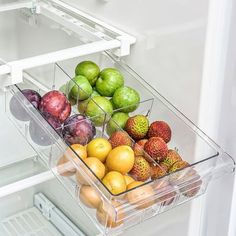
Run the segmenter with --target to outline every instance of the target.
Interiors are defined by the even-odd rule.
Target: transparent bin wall
[[[0,29],[0,58],[7,62],[13,61],[39,55],[40,54],[47,53],[71,47],[81,45],[80,40],[77,35],[69,31],[65,31],[62,26],[55,22],[44,16],[39,14],[35,14],[29,9],[24,8],[19,10],[14,10],[0,13],[0,20],[1,24]]]

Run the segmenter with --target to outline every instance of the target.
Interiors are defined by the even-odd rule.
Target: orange
[[[94,157],[89,157],[84,160],[85,163],[90,169],[97,177],[97,178],[101,179],[104,177],[105,173],[105,167],[103,163],[101,161]],[[87,167],[84,166],[83,168],[81,165],[81,169],[78,169],[76,173],[76,178],[79,183],[87,185],[88,183],[86,179],[87,178],[91,178],[95,180],[93,175],[88,171]]]
[[[69,154],[73,153],[72,155],[74,155],[74,153],[72,152],[74,151],[80,158],[84,160],[86,157],[87,159],[87,153],[86,146],[85,146],[78,144],[74,144],[70,146],[73,150],[73,151],[72,151],[71,149],[67,149],[66,154],[65,152],[64,156]]]
[[[117,171],[123,174],[125,174],[129,172],[132,168],[134,164],[134,158],[135,160],[134,153],[134,152],[131,147],[126,145],[122,145],[115,148],[109,153],[106,160],[106,164],[109,170],[113,171],[111,170]]]
[[[145,183],[144,182],[136,181],[134,181],[127,186],[127,190],[130,190],[127,194],[127,198],[130,203],[131,204],[135,205],[137,209],[141,209],[146,208],[154,204],[155,203],[154,199],[155,193],[152,187],[149,185],[139,186]],[[133,189],[134,187],[135,189]]]
[[[131,183],[135,181],[133,178],[127,175],[124,175],[124,176],[126,183],[127,186]]]
[[[100,195],[93,187],[85,185],[82,185],[79,192],[79,198],[83,204],[90,208],[98,208],[102,200]]]
[[[113,228],[118,226],[122,224],[125,216],[123,210],[121,209],[118,210],[120,211],[115,211],[115,208],[119,206],[119,203],[113,200],[113,201],[110,203],[101,202],[97,209],[96,216],[98,220],[100,223],[108,228]]]
[[[57,164],[57,169],[59,174],[63,176],[70,176],[76,173],[76,168],[74,164],[72,162],[72,158],[76,163],[76,160],[79,164],[78,157],[78,155],[81,159],[85,160],[83,159],[87,158],[87,154],[86,147],[82,145],[78,144],[74,144],[67,148],[64,154],[59,160]],[[72,148],[73,150],[73,151],[71,150]]]
[[[89,145],[88,143],[87,147],[88,156],[96,157],[97,158],[102,162],[104,162],[105,161],[107,156],[112,149],[112,147],[108,140],[107,140],[104,138],[96,138],[89,142]]]
[[[76,169],[73,163],[62,156],[58,161],[57,164],[57,171],[61,176],[68,177],[74,175],[76,173]]]
[[[123,175],[116,171],[110,171],[103,179],[102,181],[103,183],[113,195],[114,193],[115,195],[123,192],[126,191],[126,183]]]

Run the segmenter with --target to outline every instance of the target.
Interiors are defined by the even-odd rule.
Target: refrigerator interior
[[[17,15],[14,11],[5,15],[0,14],[0,22],[3,22],[0,26],[1,37],[0,42],[0,57],[5,61],[10,61],[62,49],[73,46],[77,46],[81,39],[55,24],[39,17],[35,27],[35,19],[28,18],[27,12],[17,10]],[[1,156],[5,157],[0,159],[1,166],[0,173],[3,177],[4,181],[0,183],[3,187],[19,180],[23,180],[33,176],[43,174],[45,181],[54,177],[48,172],[47,159],[46,161],[38,157],[37,153],[26,142],[24,138],[17,132],[15,128],[6,117],[5,111],[2,108],[1,124],[3,132],[0,137],[1,143]],[[33,206],[33,195],[38,192],[42,192],[66,213],[67,216],[89,235],[94,235],[98,233],[94,226],[82,212],[74,201],[59,184],[56,179],[25,190],[25,191],[4,197],[2,203],[11,205],[11,199],[14,203],[19,197],[19,208],[15,209],[7,208],[9,212],[1,216],[2,220],[20,211],[25,210]],[[141,61],[137,61],[139,57],[139,51],[135,50],[131,57],[127,59],[127,63],[144,75],[146,80],[153,84],[152,73]],[[47,81],[54,76],[51,70],[44,69],[43,71],[39,68],[27,71],[34,77],[39,78],[40,84],[47,87]],[[183,211],[176,209],[167,213],[172,219],[176,213],[177,218],[181,212],[185,223],[188,219],[188,216],[190,211],[189,204],[180,207]],[[77,61],[83,59],[80,58],[72,61],[67,61],[60,64],[72,77],[73,68]],[[149,55],[153,53],[152,35],[148,37],[142,42],[147,45],[146,49],[149,56],[146,58],[154,58]],[[172,90],[168,92],[168,96],[178,96],[175,104],[185,106],[178,95],[180,90],[176,90],[177,95]],[[201,39],[197,47],[192,49],[197,53],[197,48],[201,47],[197,59],[201,58],[204,48]],[[201,27],[197,27],[196,33],[200,38],[204,38],[205,26]],[[196,120],[197,111],[190,109],[189,104],[184,108],[189,114],[193,112],[190,116]],[[1,107],[5,108],[5,94],[1,92]],[[160,224],[165,225],[164,222],[168,216],[159,215]],[[62,203],[58,196],[62,196],[67,199]],[[98,60],[96,55],[88,57],[92,60]],[[197,93],[191,99],[197,103]],[[163,81],[160,87],[165,92],[165,85]],[[185,75],[182,82],[184,83],[189,75]],[[194,79],[195,83],[200,77],[200,75]],[[176,48],[169,49],[177,53]],[[158,55],[163,58],[163,53]],[[159,66],[162,70],[165,66]],[[178,220],[172,220],[177,224]],[[183,230],[187,236],[187,230]],[[159,78],[166,78],[166,75]],[[4,188],[1,193],[4,195]],[[187,36],[187,41],[189,40],[193,43]],[[34,181],[30,184],[34,186]],[[153,46],[156,47],[156,41]],[[164,70],[165,73],[170,70]],[[197,109],[196,103],[194,108]],[[203,4],[203,8],[207,7]],[[190,71],[194,74],[194,70]],[[158,84],[157,80],[153,80]],[[154,221],[152,219],[149,224]],[[198,70],[200,66],[199,67],[194,69]]]
[[[36,207],[34,198],[36,194],[44,194],[67,218],[73,225],[77,227],[86,235],[98,235],[98,231],[85,215],[79,210],[77,205],[70,196],[56,179],[55,179],[32,187],[1,198],[1,202],[0,206],[1,210],[0,217],[0,236],[41,235],[50,235],[61,236],[66,227],[63,228],[63,222],[58,228],[48,219],[52,218],[47,214],[51,214],[49,205],[49,213],[46,208],[44,214],[39,210],[41,209]],[[69,233],[66,235],[73,235]]]

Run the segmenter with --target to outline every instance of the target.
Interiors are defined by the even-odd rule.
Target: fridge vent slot
[[[35,207],[31,208],[2,220],[1,224],[5,232],[4,231],[4,236],[43,236],[41,235],[48,236],[62,236],[62,234],[51,224],[43,217],[39,210]]]

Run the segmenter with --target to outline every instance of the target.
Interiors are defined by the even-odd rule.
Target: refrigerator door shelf
[[[174,107],[162,96],[126,65],[122,61],[118,62],[113,57],[106,53],[99,53],[69,60],[58,63],[31,69],[26,72],[23,82],[17,85],[9,87],[5,94],[6,100],[6,113],[30,145],[48,166],[57,178],[71,195],[76,202],[102,234],[111,235],[117,234],[132,226],[192,199],[206,192],[209,183],[213,179],[234,171],[235,164],[233,159]],[[28,101],[22,93],[22,89],[29,88],[33,89],[43,95],[49,90],[61,88],[69,82],[70,86],[64,86],[64,92],[70,100],[70,88],[76,88],[82,90],[78,85],[73,83],[74,69],[77,64],[84,60],[91,60],[98,64],[100,68],[114,67],[120,70],[125,79],[125,84],[139,92],[141,99],[135,111],[130,112],[130,116],[139,114],[146,115],[149,119],[150,123],[156,120],[166,121],[170,125],[172,132],[172,137],[167,148],[177,150],[183,160],[187,161],[190,165],[184,168],[155,179],[149,179],[141,186],[118,195],[112,194],[84,163],[80,156],[75,153],[64,139],[61,131],[62,127],[55,129],[45,119]],[[101,199],[100,212],[86,206],[80,198],[81,182],[90,185]],[[104,112],[98,116],[87,118],[87,122],[93,121],[96,126],[96,137],[108,138],[107,126],[111,116],[98,106],[96,107]],[[29,115],[28,121],[19,121],[11,108],[13,97],[19,102],[19,107],[23,108],[23,113]],[[79,114],[78,109],[81,100],[77,97],[72,108],[72,114]],[[157,162],[145,153],[144,154],[150,163],[161,168]],[[74,175],[77,171],[82,175],[82,181]],[[116,128],[124,132],[117,124]],[[90,100],[97,104],[91,96]],[[31,132],[37,129],[37,133]]]
[[[0,5],[0,18],[1,22],[6,22],[5,26],[0,27],[0,39],[1,43],[0,50],[0,60],[6,63],[0,66],[0,75],[11,75],[8,80],[0,83],[1,87],[11,84],[22,82],[23,70],[80,56],[87,55],[98,52],[115,49],[114,52],[117,56],[125,56],[129,54],[130,50],[130,45],[135,42],[135,38],[125,33],[91,17],[59,1],[28,1],[24,2],[18,2]],[[25,35],[30,35],[29,39],[24,39]],[[9,48],[12,48],[9,54]]]

